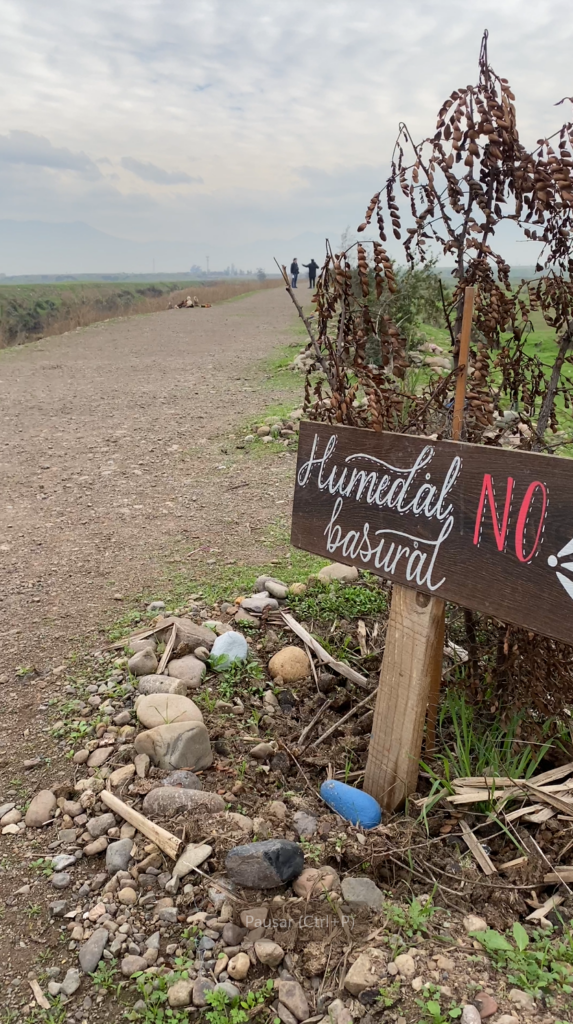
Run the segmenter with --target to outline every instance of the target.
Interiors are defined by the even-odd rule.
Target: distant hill
[[[139,242],[110,235],[80,221],[65,223],[52,223],[37,221],[0,220],[0,275],[33,277],[36,281],[46,276],[83,277],[95,275],[108,279],[113,275],[163,277],[172,279],[179,274],[187,278],[192,267],[205,267],[208,255],[211,271],[221,271],[234,264],[236,268],[254,271],[260,266],[268,273],[278,272],[272,257],[289,264],[295,254],[302,263],[313,257],[320,263],[324,252],[324,236],[308,232],[289,239],[261,240],[234,246],[215,245],[201,240],[185,242],[164,240]]]

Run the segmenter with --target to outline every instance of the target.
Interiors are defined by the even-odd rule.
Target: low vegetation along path
[[[173,577],[181,571],[190,577],[197,560],[258,559],[265,529],[287,505],[293,475],[285,470],[294,457],[240,458],[229,435],[263,413],[266,405],[286,398],[279,374],[275,387],[261,360],[293,341],[293,309],[282,287],[209,308],[175,310],[104,323],[0,353],[0,477],[0,596],[2,619],[0,676],[4,684],[12,682],[14,671],[34,665],[40,673],[54,667],[76,639],[122,613],[121,598],[153,589],[168,570]],[[300,396],[291,390],[293,407]]]

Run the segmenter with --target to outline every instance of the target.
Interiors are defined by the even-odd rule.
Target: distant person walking
[[[297,281],[300,271],[296,256],[292,262],[290,267],[291,279],[292,277],[291,285],[293,289],[297,287]]]
[[[319,266],[313,258],[312,258],[309,264],[303,264],[303,266],[308,268],[309,288],[314,288],[316,283],[316,273]]]

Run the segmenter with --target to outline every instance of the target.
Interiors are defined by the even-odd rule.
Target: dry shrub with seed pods
[[[454,90],[439,109],[435,133],[415,144],[405,124],[400,125],[386,185],[372,197],[359,233],[372,226],[375,214],[380,239],[357,242],[357,270],[351,268],[348,250],[335,254],[329,247],[315,293],[319,379],[306,380],[306,413],[311,418],[384,430],[449,435],[465,287],[472,284],[476,295],[470,359],[471,392],[466,408],[464,439],[474,442],[503,443],[503,437],[492,428],[499,411],[512,406],[529,426],[519,439],[520,447],[552,450],[545,431],[557,431],[556,398],[569,405],[569,382],[562,369],[573,362],[573,249],[573,123],[564,124],[550,139],[540,139],[532,152],[520,142],[513,91],[506,79],[499,77],[489,64],[486,32],[481,43],[478,83]],[[446,378],[438,367],[423,387],[417,385],[404,333],[383,308],[383,299],[397,290],[396,274],[385,246],[389,230],[403,245],[408,266],[420,266],[438,253],[454,263],[454,288],[443,308],[452,341],[454,372]],[[515,286],[510,282],[511,266],[494,248],[496,230],[507,219],[523,231],[524,238],[540,243],[535,279]],[[556,333],[555,359],[550,370],[526,348],[535,310]]]
[[[486,32],[481,43],[478,83],[454,90],[439,109],[435,132],[417,144],[401,123],[386,184],[372,197],[359,230],[356,271],[351,270],[350,249],[335,254],[329,245],[314,297],[313,341],[316,363],[305,384],[305,414],[311,419],[372,429],[450,437],[465,287],[475,287],[475,305],[463,439],[491,445],[507,443],[507,435],[495,424],[500,412],[515,409],[519,423],[511,446],[549,451],[559,448],[547,438],[547,430],[558,431],[557,401],[569,408],[572,388],[564,368],[573,363],[573,122],[568,122],[529,151],[519,140],[514,94],[507,80],[498,76],[489,64]],[[570,647],[466,612],[464,630],[470,658],[465,670],[476,696],[499,691],[510,704],[554,716],[557,732],[564,708],[569,705],[573,676]],[[389,233],[402,242],[408,266],[422,266],[438,253],[453,264],[453,292],[444,303],[444,317],[451,337],[454,370],[424,368],[426,383],[420,386],[405,334],[389,314],[383,300],[397,291],[396,275],[386,245]],[[515,286],[510,280],[511,267],[495,247],[497,229],[507,220],[537,245],[536,278]],[[550,368],[526,347],[532,329],[532,312],[555,331],[555,351]],[[364,233],[376,221],[379,239],[366,240]],[[454,631],[457,642],[465,638]],[[452,609],[451,620],[461,609]]]

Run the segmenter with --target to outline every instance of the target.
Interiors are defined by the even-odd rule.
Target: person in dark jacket
[[[312,258],[309,264],[303,264],[303,266],[308,268],[309,274],[309,288],[314,288],[316,283],[316,273],[319,266],[313,258]]]
[[[300,271],[296,256],[292,262],[290,268],[291,277],[292,279],[291,284],[292,288],[297,288],[297,281]]]

